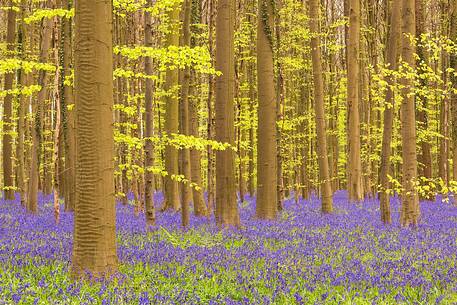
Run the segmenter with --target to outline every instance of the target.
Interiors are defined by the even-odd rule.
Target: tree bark
[[[216,70],[221,71],[222,75],[216,78],[215,124],[216,140],[223,143],[229,143],[232,147],[235,145],[234,124],[234,14],[234,0],[218,0],[217,4],[216,29],[216,49],[215,64]],[[216,222],[220,227],[227,226],[238,226],[240,225],[236,196],[236,180],[235,175],[234,152],[232,148],[216,151]]]
[[[146,220],[147,226],[151,226],[155,224],[155,216],[154,201],[153,197],[154,193],[154,175],[152,171],[154,163],[154,153],[152,140],[154,127],[153,112],[153,82],[151,78],[146,78],[145,85],[145,149],[145,206]],[[145,35],[144,42],[146,47],[152,47],[153,43],[152,38],[152,21],[150,11],[145,11],[144,16],[144,27]],[[153,75],[152,64],[152,57],[145,57],[145,75]],[[150,7],[154,4],[152,0],[147,0],[147,6]]]
[[[276,219],[278,209],[277,194],[277,168],[278,164],[277,159],[276,119],[277,111],[277,105],[275,91],[273,53],[273,37],[274,23],[272,2],[268,0],[260,0],[258,7],[257,46],[257,72],[258,100],[259,104],[258,108],[257,155],[257,188],[256,217],[263,219]]]
[[[179,127],[179,104],[178,97],[179,73],[177,69],[167,69],[166,74],[164,89],[167,93],[165,100],[165,131],[168,137],[172,137],[172,133],[177,134]],[[165,152],[165,168],[167,175],[164,179],[165,184],[164,188],[165,194],[165,201],[163,209],[172,209],[177,212],[181,206],[179,194],[178,182],[171,177],[179,175],[178,162],[178,150],[171,145],[166,145]],[[166,43],[167,47],[174,46],[179,46],[179,28],[180,24],[179,15],[179,8],[175,5],[168,14],[170,25],[169,33],[167,34]]]
[[[431,145],[425,138],[420,140],[421,153],[419,156],[419,173],[424,177],[428,179],[432,179],[432,164]],[[424,0],[416,0],[415,6],[416,16],[416,36],[419,40],[425,29],[425,5]],[[428,129],[428,115],[426,110],[428,106],[428,96],[419,95],[417,98],[422,98],[422,109],[417,109],[417,115],[418,127],[421,126],[426,132]],[[416,52],[421,62],[427,63],[427,59],[426,50],[419,45]],[[424,199],[430,200],[434,197],[432,192],[425,193]],[[427,80],[420,78],[421,86],[425,88],[427,85]]]
[[[100,1],[78,0],[75,6],[75,23],[76,27],[75,46],[76,130],[77,147],[76,196],[72,270],[75,277],[85,277],[87,270],[96,277],[108,276],[117,270],[117,263],[115,227],[114,167],[113,111],[113,92],[112,11],[111,1],[106,0]]]
[[[13,140],[12,136],[13,126],[12,116],[13,116],[13,94],[6,94],[3,103],[3,134],[2,145],[3,173],[3,187],[6,200],[14,200],[13,163],[13,148],[12,144]],[[16,11],[9,8],[7,16],[7,30],[6,37],[7,51],[12,53],[15,49],[16,39]],[[7,91],[13,89],[14,72],[5,74],[4,90]],[[9,1],[10,6],[13,6],[13,1]]]
[[[390,185],[388,177],[390,173],[390,168],[391,164],[390,159],[392,152],[391,148],[393,127],[394,105],[394,93],[391,86],[395,83],[393,77],[389,76],[387,80],[389,87],[386,94],[386,105],[384,111],[384,118],[383,133],[381,153],[380,178],[381,185],[380,194],[380,201],[381,219],[384,223],[391,224],[390,194],[389,196]],[[398,55],[398,40],[400,35],[401,11],[401,0],[393,0],[390,12],[390,18],[387,43],[386,58],[388,64],[391,70],[396,70],[398,65],[397,61]]]
[[[331,213],[333,210],[333,204],[331,183],[330,179],[328,158],[327,143],[325,131],[326,129],[324,101],[322,70],[321,56],[319,36],[316,35],[319,33],[319,22],[320,18],[319,5],[319,0],[309,0],[309,13],[310,17],[309,22],[310,30],[313,34],[310,43],[312,62],[314,86],[314,96],[315,114],[317,138],[317,148],[319,168],[319,181],[322,191],[322,205],[321,209],[323,213]]]
[[[452,168],[453,175],[453,180],[457,182],[457,94],[455,90],[457,90],[457,79],[455,75],[451,73],[451,82],[453,90],[451,94],[451,98],[450,102],[452,115],[452,126],[451,130],[452,134],[452,146],[453,169]],[[450,33],[450,39],[455,42],[457,42],[457,4],[454,0],[450,8],[451,12]],[[457,70],[457,55],[451,53],[450,58],[450,67]]]
[[[21,200],[21,205],[25,207],[26,203],[26,177],[25,173],[26,151],[24,144],[26,134],[25,133],[26,126],[25,121],[27,98],[25,95],[21,95],[19,100],[18,119],[18,134],[17,157],[18,161],[17,172],[17,179]],[[26,2],[23,0],[21,2],[21,19],[19,33],[19,41],[20,53],[22,60],[26,59],[25,53],[27,41],[27,36],[26,25],[24,20],[25,16]],[[25,71],[20,70],[19,80],[21,88],[28,86],[30,82],[30,75],[25,73]]]
[[[197,216],[208,216],[208,212],[203,193],[204,189],[202,178],[201,160],[202,156],[201,151],[191,147],[190,153],[191,181],[198,185],[200,188],[192,188],[192,199],[194,207],[194,214]],[[188,112],[189,118],[189,135],[196,137],[199,137],[199,116],[198,111],[199,99],[195,97],[200,92],[195,89],[197,80],[195,72],[191,70],[191,76],[189,90]],[[204,23],[203,19],[205,16],[202,12],[203,8],[202,7],[203,3],[199,0],[192,0],[191,15],[191,24]],[[196,44],[196,39],[191,39],[191,45],[193,48]]]
[[[190,74],[190,68],[186,67],[183,71],[180,71],[181,82],[180,117],[180,130],[182,135],[189,135],[189,96]],[[181,46],[190,46],[191,33],[190,32],[191,4],[191,0],[184,0],[183,5],[182,41]],[[191,199],[191,189],[188,183],[183,183],[181,188],[182,222],[182,227],[187,227],[189,224],[189,206]],[[181,174],[184,175],[185,179],[191,179],[190,152],[188,148],[182,148],[180,152],[181,170]]]
[[[364,198],[361,161],[360,150],[361,152],[360,137],[359,97],[359,80],[360,70],[359,66],[360,38],[360,4],[359,0],[349,0],[349,27],[347,45],[347,71],[348,75],[347,88],[348,116],[349,116],[348,137],[348,187],[349,199],[352,201],[360,201]]]
[[[402,80],[404,86],[402,93],[403,98],[401,106],[401,125],[402,147],[402,156],[403,160],[402,171],[403,175],[402,184],[403,191],[402,195],[401,224],[405,226],[413,225],[414,226],[418,224],[420,213],[417,191],[415,185],[417,178],[416,130],[415,109],[414,96],[411,94],[414,89],[414,81],[404,76]],[[403,36],[402,47],[402,59],[411,69],[415,69],[415,48],[410,40],[410,36],[415,37],[415,0],[403,0],[402,11],[402,32]]]
[[[74,102],[73,87],[70,85],[64,85],[65,77],[71,77],[71,69],[72,47],[71,42],[72,40],[71,33],[72,19],[62,18],[62,33],[61,42],[62,54],[61,58],[62,62],[62,78],[61,82],[62,90],[61,94],[62,106],[61,110],[62,114],[65,148],[65,211],[73,211],[75,206],[76,184],[75,176],[76,172],[75,164],[76,158],[75,127],[75,117]],[[72,9],[69,0],[63,0],[62,3],[64,9]],[[67,109],[68,106],[73,107],[72,109]]]
[[[38,210],[37,202],[39,183],[39,171],[41,144],[41,134],[44,104],[47,92],[48,77],[46,71],[40,69],[38,79],[38,83],[41,87],[41,88],[36,99],[32,101],[32,112],[34,117],[32,125],[32,152],[28,185],[28,193],[27,208],[29,212],[36,213]],[[40,62],[45,63],[47,62],[48,54],[51,42],[51,26],[52,24],[51,19],[43,19],[41,26],[40,49]],[[47,1],[47,7],[51,7],[51,1]]]

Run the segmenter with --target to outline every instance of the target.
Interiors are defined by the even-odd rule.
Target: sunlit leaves
[[[37,71],[41,70],[49,72],[53,72],[57,69],[54,65],[50,64],[31,61],[26,61],[15,58],[4,59],[0,60],[0,74],[11,73],[17,70],[22,69],[25,73],[29,73],[33,71]]]
[[[24,22],[28,24],[35,22],[38,22],[44,19],[44,18],[49,19],[56,17],[71,18],[74,16],[74,9],[69,10],[63,9],[57,8],[59,9],[37,9],[30,15],[25,18],[24,17]]]
[[[154,60],[158,61],[160,71],[179,69],[182,69],[186,67],[190,67],[196,71],[201,73],[214,74],[218,74],[211,64],[211,58],[208,49],[205,47],[186,47],[170,46],[166,48],[154,48],[142,46],[131,47],[123,46],[116,46],[113,53],[121,55],[131,60],[137,60],[144,57],[150,57]]]

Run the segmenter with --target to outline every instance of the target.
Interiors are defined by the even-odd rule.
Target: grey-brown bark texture
[[[116,271],[117,265],[115,230],[114,164],[113,107],[112,5],[111,1],[105,0],[101,1],[77,0],[75,10],[75,23],[76,27],[75,46],[75,75],[77,166],[76,175],[76,195],[74,223],[74,235],[72,269],[75,277],[84,276],[87,270],[97,277],[108,275]]]
[[[14,199],[13,162],[13,146],[12,139],[13,123],[12,119],[13,113],[13,94],[6,94],[3,103],[3,115],[2,119],[3,123],[3,142],[2,149],[3,171],[3,186],[5,197],[5,199],[10,200]],[[7,23],[7,33],[6,37],[7,49],[10,52],[14,51],[16,39],[16,11],[12,9],[8,10]],[[13,89],[14,72],[12,72],[5,74],[4,89],[6,91]],[[9,2],[10,6],[12,6],[12,1]]]
[[[215,108],[215,122],[216,140],[220,142],[228,143],[233,147],[235,144],[234,111],[234,83],[235,79],[234,74],[234,0],[218,0],[217,6],[216,29],[216,57],[215,65],[217,70],[222,72],[222,75],[216,78],[215,91],[216,95]],[[234,152],[232,148],[216,151],[216,220],[219,226],[226,226],[228,225],[239,226],[239,218],[236,195],[235,160]]]
[[[166,73],[164,89],[167,93],[165,100],[165,107],[166,111],[165,118],[165,131],[170,138],[173,133],[178,133],[179,125],[179,103],[178,98],[179,92],[178,88],[179,82],[179,73],[178,69],[167,70]],[[173,145],[167,145],[165,151],[165,170],[167,171],[167,175],[164,179],[165,202],[163,208],[164,209],[172,209],[177,212],[181,206],[179,193],[178,182],[171,177],[178,175],[178,151]],[[179,46],[179,29],[180,25],[179,18],[179,8],[176,4],[168,14],[170,25],[169,33],[167,34],[166,45],[169,46]]]
[[[152,142],[154,122],[153,117],[153,82],[151,78],[147,78],[145,82],[145,150],[145,187],[145,205],[146,221],[147,225],[155,225],[155,213],[153,196],[154,192],[154,176],[152,170],[154,164],[153,155],[153,144]],[[144,15],[145,36],[144,41],[146,47],[152,47],[152,21],[150,12],[146,11]],[[145,61],[145,75],[153,75],[152,64],[152,58],[146,56]],[[152,0],[147,1],[148,6],[152,6]]]
[[[321,188],[322,198],[322,207],[321,209],[323,213],[331,213],[333,210],[333,202],[331,184],[329,172],[328,154],[327,147],[327,140],[325,132],[326,128],[324,104],[324,88],[322,74],[322,69],[320,45],[319,38],[316,34],[319,33],[319,18],[320,20],[319,4],[319,0],[309,0],[309,9],[310,19],[309,21],[310,29],[313,34],[310,43],[312,60],[314,87],[314,98],[315,114],[317,137],[317,147],[319,171],[319,183]]]
[[[405,226],[414,225],[418,224],[420,213],[418,196],[415,184],[417,181],[417,168],[416,135],[415,105],[413,93],[414,85],[413,80],[407,77],[403,77],[402,82],[404,86],[402,90],[401,119],[402,153],[403,162],[402,169],[402,193],[401,224]],[[402,59],[405,64],[414,69],[416,65],[414,56],[415,50],[415,46],[409,37],[415,37],[415,0],[403,0],[402,11]]]
[[[380,200],[381,220],[385,223],[391,223],[390,197],[389,193],[390,185],[388,177],[390,174],[390,165],[391,167],[390,157],[392,153],[391,145],[392,141],[393,122],[394,110],[394,93],[391,87],[386,92],[386,106],[384,110],[384,116],[383,135],[381,153],[380,178],[381,185],[380,196]],[[391,6],[389,28],[386,55],[387,61],[391,70],[396,70],[398,65],[397,63],[398,55],[398,41],[401,27],[399,25],[401,21],[401,0],[393,0]],[[392,77],[388,77],[387,82],[392,86],[394,81]]]
[[[278,164],[277,159],[276,119],[277,113],[277,104],[275,92],[273,54],[273,44],[274,14],[271,0],[260,0],[258,8],[257,41],[257,70],[258,98],[259,104],[258,108],[257,151],[257,189],[256,216],[263,219],[275,219],[278,211],[277,194],[277,168]]]
[[[349,0],[349,27],[347,45],[347,72],[348,76],[347,89],[348,115],[349,116],[348,137],[348,186],[349,199],[353,201],[360,201],[363,197],[363,184],[361,158],[360,129],[359,98],[360,64],[359,60],[360,44],[360,4],[359,0]]]

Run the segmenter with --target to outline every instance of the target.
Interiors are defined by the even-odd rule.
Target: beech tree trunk
[[[72,19],[62,18],[62,32],[61,43],[62,53],[61,57],[62,63],[62,77],[61,84],[63,93],[61,91],[62,109],[63,131],[65,146],[65,211],[73,211],[75,206],[76,186],[76,179],[75,181],[76,170],[75,166],[76,162],[75,117],[74,102],[73,87],[64,84],[65,77],[71,77],[71,58],[72,48],[71,39],[72,41],[71,33]],[[62,3],[63,8],[67,9],[71,9],[71,5],[69,4],[69,0],[63,0]],[[67,106],[73,107],[69,110]]]
[[[38,210],[37,202],[39,183],[39,169],[41,145],[41,134],[43,114],[43,107],[47,92],[48,77],[46,71],[40,69],[38,77],[38,84],[42,87],[38,93],[37,98],[32,100],[32,112],[33,116],[32,131],[32,147],[31,160],[28,184],[28,191],[27,210],[35,214]],[[47,62],[48,54],[51,42],[51,26],[52,24],[51,19],[43,19],[41,26],[40,51],[40,62],[45,63]],[[48,1],[46,6],[51,7],[51,1]]]
[[[401,224],[405,226],[411,225],[416,226],[419,220],[420,214],[419,204],[417,191],[415,187],[415,183],[417,178],[416,131],[415,108],[414,97],[411,93],[414,89],[414,82],[405,76],[402,80],[404,87],[402,91],[403,100],[401,106],[401,125],[402,147],[402,156],[403,160],[402,171],[403,176],[402,181],[402,192]],[[407,35],[415,37],[415,0],[403,0],[402,11],[402,32],[403,36],[402,47],[402,60],[413,69],[415,68],[415,56],[414,58],[415,48]]]
[[[428,179],[432,179],[432,165],[431,144],[425,139],[420,139],[421,154],[418,156],[419,160],[418,168],[420,175]],[[425,5],[424,0],[416,0],[415,6],[416,16],[416,36],[419,40],[425,29]],[[428,106],[428,97],[420,95],[418,98],[422,98],[422,109],[417,109],[417,114],[418,128],[421,124],[422,129],[425,130],[429,129],[428,122],[428,114],[426,110]],[[416,52],[421,62],[427,63],[427,59],[426,50],[422,47],[418,47]],[[425,194],[424,199],[432,200],[434,196],[431,192]],[[421,86],[426,87],[427,85],[427,80],[420,78]]]
[[[233,148],[235,144],[234,125],[234,83],[235,79],[234,74],[234,0],[218,0],[217,4],[216,31],[216,47],[215,66],[216,70],[221,71],[223,75],[216,77],[215,125],[216,137],[216,141],[230,144]],[[236,193],[235,160],[234,152],[232,148],[216,151],[216,222],[220,227],[233,225],[234,226],[239,226],[239,218]]]
[[[181,81],[180,118],[180,130],[182,135],[189,135],[189,96],[190,74],[190,68],[186,67],[183,71],[180,72]],[[190,46],[190,40],[191,36],[190,29],[191,5],[191,0],[184,0],[183,5],[183,10],[182,41],[181,46]],[[182,222],[182,226],[185,227],[189,225],[189,206],[191,199],[191,189],[188,183],[183,183],[181,188]],[[183,148],[180,150],[181,174],[187,179],[191,179],[190,152],[188,148]]]
[[[389,196],[390,185],[388,177],[390,174],[390,168],[391,164],[390,159],[392,152],[391,145],[392,139],[394,108],[394,91],[389,87],[386,94],[386,105],[384,111],[383,135],[381,153],[380,178],[381,185],[380,194],[380,201],[381,219],[384,223],[391,224],[390,194]],[[401,0],[393,0],[390,11],[388,37],[387,42],[386,59],[390,69],[392,70],[396,70],[398,65],[397,61],[398,55],[398,45],[401,27],[399,26],[401,22]],[[387,79],[389,86],[394,85],[394,80],[390,75]]]
[[[197,216],[207,216],[209,215],[203,193],[204,187],[202,177],[201,159],[202,157],[201,151],[191,147],[190,153],[191,181],[198,185],[200,188],[192,188],[192,199],[194,207],[194,214]],[[199,137],[199,99],[196,98],[198,92],[195,87],[197,80],[195,72],[191,70],[191,77],[189,89],[188,114],[189,116],[189,135],[196,137]],[[192,3],[191,14],[191,24],[201,23],[203,17],[201,3],[199,0]],[[191,46],[194,47],[196,43],[196,39],[191,39]]]
[[[258,6],[257,47],[257,70],[258,98],[259,104],[258,108],[257,157],[257,188],[256,217],[263,219],[276,219],[278,209],[277,194],[277,152],[276,125],[277,105],[275,93],[273,53],[273,35],[274,23],[272,2],[268,0],[261,0]]]
[[[205,201],[203,195],[203,183],[201,173],[201,152],[196,149],[190,149],[191,181],[195,183],[200,187],[199,189],[193,188],[192,191],[192,195],[194,207],[194,214],[197,216],[207,216],[208,213]],[[198,100],[190,97],[188,104],[189,110],[189,133],[191,136],[198,137],[199,136],[198,129]],[[189,96],[193,96],[192,95],[193,86],[190,86],[189,91],[190,89]],[[193,77],[190,79],[194,79]]]
[[[172,70],[167,69],[164,87],[164,90],[168,93],[165,98],[165,107],[166,111],[165,118],[165,131],[168,137],[172,137],[172,133],[177,134],[179,127],[179,103],[178,98],[179,72],[176,68]],[[166,145],[165,152],[165,169],[168,173],[164,180],[165,202],[162,209],[172,209],[177,212],[181,206],[179,194],[178,182],[171,177],[179,175],[178,162],[178,150],[171,145]],[[179,46],[179,28],[180,24],[179,13],[179,8],[175,5],[168,14],[170,25],[169,33],[167,34],[166,43],[167,46]]]
[[[452,168],[453,176],[453,180],[457,182],[457,93],[454,91],[452,91],[450,100],[452,116],[452,126],[451,130],[452,134],[452,146],[453,170]],[[450,39],[455,42],[457,42],[457,4],[454,0],[451,5],[450,32]],[[450,67],[457,70],[457,55],[451,53],[450,58]],[[455,75],[451,74],[451,78],[452,88],[457,91],[457,79]]]
[[[2,119],[3,123],[2,156],[3,162],[3,187],[6,200],[13,200],[14,198],[13,163],[13,137],[12,139],[13,123],[12,119],[13,113],[13,94],[6,94],[3,103],[3,115]],[[16,36],[16,11],[9,8],[7,18],[7,31],[6,38],[7,50],[12,53],[15,50]],[[7,91],[13,89],[14,72],[5,74],[4,90]],[[8,5],[13,6],[13,1],[10,0]]]
[[[347,71],[348,75],[347,88],[348,116],[349,116],[348,137],[348,187],[349,199],[352,201],[361,201],[363,198],[363,185],[361,161],[360,150],[361,152],[360,135],[359,98],[359,92],[360,70],[359,66],[360,38],[360,4],[359,0],[349,0],[349,27],[347,45]]]
[[[76,26],[75,47],[76,129],[77,148],[76,193],[72,270],[75,277],[85,277],[87,270],[96,277],[108,276],[117,270],[117,263],[115,229],[114,164],[113,111],[113,71],[112,28],[112,2],[107,0],[96,1],[86,0],[77,0],[75,10],[75,22]]]
[[[19,189],[21,200],[21,205],[25,207],[26,203],[26,177],[25,173],[26,151],[24,143],[26,134],[25,116],[27,112],[26,108],[27,106],[27,96],[21,95],[19,100],[18,119],[18,123],[17,128],[18,132],[17,149],[17,158],[18,162],[17,169],[17,185]],[[21,0],[21,19],[19,33],[19,39],[20,54],[22,59],[25,60],[25,53],[27,41],[27,34],[25,20],[24,22],[26,5],[25,0]],[[30,75],[21,70],[19,71],[19,80],[21,88],[28,86],[30,82]]]
[[[326,133],[325,132],[326,128],[324,104],[324,94],[323,89],[324,87],[322,75],[322,69],[320,45],[319,36],[313,35],[311,39],[310,44],[312,59],[313,76],[314,84],[314,96],[315,114],[317,138],[317,148],[319,168],[319,183],[321,187],[322,206],[321,209],[323,213],[331,213],[333,210],[333,203],[332,192],[329,169]],[[313,34],[319,33],[319,22],[320,18],[319,5],[319,0],[309,0],[309,12],[310,18],[309,22],[310,30]]]
[[[146,78],[145,85],[145,161],[145,187],[144,185],[145,193],[145,206],[146,222],[149,227],[155,224],[155,213],[153,196],[154,194],[154,176],[152,169],[154,164],[153,147],[152,141],[154,124],[153,115],[153,80],[150,78]],[[144,21],[145,35],[144,42],[146,47],[152,47],[153,43],[152,38],[152,21],[150,11],[145,11],[144,16]],[[145,75],[153,75],[152,66],[152,58],[146,56],[145,61]],[[152,0],[147,0],[147,6],[150,7],[153,5]]]
[[[207,191],[208,213],[210,215],[212,214],[214,209],[215,193],[215,185],[214,181],[215,167],[215,156],[211,146],[208,146],[207,153],[208,166],[207,167]],[[207,135],[208,139],[213,140],[214,138],[214,114],[213,99],[215,88],[215,78],[212,74],[208,74],[208,85],[207,108],[208,112],[207,131]],[[214,24],[214,16],[215,12],[214,1],[216,0],[207,0],[207,13],[208,35],[209,52],[213,58],[214,53],[213,43],[214,30],[213,32]]]

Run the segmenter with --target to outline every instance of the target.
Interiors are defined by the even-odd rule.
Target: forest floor
[[[190,228],[182,231],[179,214],[157,213],[157,227],[146,233],[144,216],[135,217],[131,206],[117,205],[117,236],[120,275],[110,282],[100,283],[73,283],[69,275],[72,241],[73,220],[71,213],[61,213],[61,222],[57,225],[54,221],[51,197],[40,196],[40,212],[38,216],[27,216],[17,200],[13,202],[0,201],[0,304],[233,304],[457,304],[457,208],[441,201],[421,203],[422,214],[421,225],[415,229],[400,228],[398,224],[399,199],[393,199],[393,225],[385,227],[380,221],[378,201],[368,200],[360,204],[348,204],[344,191],[335,195],[335,213],[331,215],[320,215],[319,200],[300,201],[298,205],[292,200],[285,202],[285,208],[277,222],[262,222],[254,219],[255,203],[250,199],[240,205],[243,229],[218,231],[213,220],[192,218]]]

